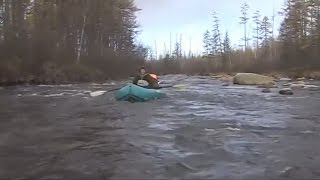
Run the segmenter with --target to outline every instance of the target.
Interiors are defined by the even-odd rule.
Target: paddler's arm
[[[135,76],[135,78],[133,80],[133,84],[136,84],[137,86],[137,84],[140,79],[140,77],[139,76]]]

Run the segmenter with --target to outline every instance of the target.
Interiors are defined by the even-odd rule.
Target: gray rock
[[[293,92],[291,88],[283,88],[285,89],[281,89],[279,92],[279,94],[284,95],[293,95]]]

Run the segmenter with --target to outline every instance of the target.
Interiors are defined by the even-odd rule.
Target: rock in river
[[[274,78],[262,75],[251,73],[239,73],[234,77],[233,82],[234,84],[245,85],[262,85],[271,84],[275,84],[274,79]]]
[[[269,84],[264,84],[262,85],[258,85],[257,88],[264,88],[262,89],[271,88],[277,88],[277,85]]]
[[[279,81],[292,81],[292,79],[288,78],[280,78]]]
[[[271,89],[270,88],[266,88],[261,91],[264,93],[271,93]]]
[[[284,95],[293,95],[293,92],[291,88],[283,88],[285,89],[281,89],[279,92],[279,94]]]

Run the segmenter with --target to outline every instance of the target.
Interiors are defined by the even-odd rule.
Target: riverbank
[[[100,73],[93,75],[83,75],[79,74],[79,76],[57,76],[51,77],[47,75],[43,77],[29,76],[24,77],[20,78],[16,78],[13,80],[4,78],[0,79],[0,86],[6,86],[27,85],[48,85],[67,84],[90,83],[88,82],[97,83],[102,83],[108,80],[114,80],[119,81],[129,79],[127,75],[121,74],[123,75],[105,76]],[[320,80],[320,69],[315,70],[313,69],[309,70],[293,69],[294,70],[281,71],[277,71],[265,73],[257,73],[267,76],[275,78],[276,80],[280,80],[282,78],[289,78],[293,80],[309,79],[314,80]],[[224,81],[228,81],[238,73],[241,72],[231,72],[227,73],[206,73],[186,74],[192,76],[208,76],[220,78]]]

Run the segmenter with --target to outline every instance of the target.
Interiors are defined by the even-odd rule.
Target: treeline
[[[220,27],[218,13],[212,12],[212,29],[206,30],[203,37],[203,50],[202,57],[175,53],[180,51],[175,51],[171,54],[166,53],[159,61],[152,61],[150,66],[159,71],[167,73],[171,73],[175,72],[192,74],[197,73],[222,72],[237,72],[241,71],[252,72],[259,72],[282,71],[317,68],[320,69],[320,0],[287,0],[279,14],[284,17],[277,37],[275,37],[274,20],[276,11],[272,17],[264,16],[258,10],[253,14],[249,14],[250,6],[246,3],[242,4],[241,9],[241,17],[239,17],[239,23],[243,28],[243,43],[239,45],[241,47],[232,47],[230,43],[231,42],[228,31],[224,32],[220,32]],[[250,21],[254,24],[253,29],[247,28]],[[176,42],[176,49],[181,49],[180,43]],[[252,33],[252,37],[247,35]]]
[[[135,5],[133,0],[17,0],[0,0],[0,83],[22,83],[26,82],[43,83],[51,83],[69,81],[86,81],[100,79],[112,78],[120,76],[126,76],[135,72],[138,65],[142,65],[147,54],[147,49],[140,45],[135,43],[135,39],[138,27],[135,14],[139,10]]]
[[[235,72],[244,71],[257,72],[303,68],[320,68],[320,0],[287,0],[281,12],[283,19],[279,32],[279,36],[275,37],[274,20],[275,14],[271,17],[263,16],[258,10],[253,14],[249,13],[250,6],[244,3],[239,10],[243,14],[239,18],[239,23],[243,28],[243,43],[238,47],[233,47],[229,36],[230,30],[221,33],[218,13],[212,12],[212,28],[204,31],[203,41],[204,51],[201,55],[194,55],[190,52],[186,53],[181,49],[181,40],[176,42],[172,51],[163,53],[157,61],[148,48],[135,42],[138,31],[138,26],[135,13],[140,10],[135,5],[133,0],[0,0],[0,84],[23,83],[27,82],[40,83],[53,83],[57,82],[103,80],[108,78],[125,77],[136,73],[137,67],[144,64],[158,73],[185,73],[192,74],[216,72]],[[253,29],[249,29],[248,25],[250,22],[255,24]],[[145,59],[153,60],[145,63]]]

